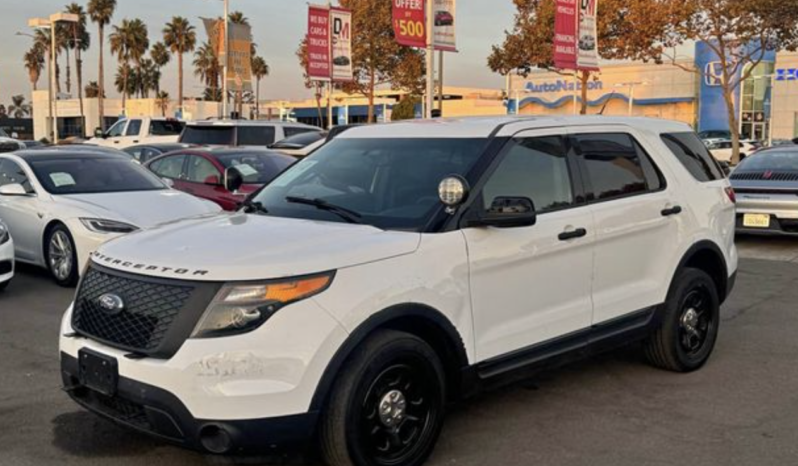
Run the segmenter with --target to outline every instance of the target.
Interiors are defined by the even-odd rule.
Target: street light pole
[[[230,117],[229,113],[228,98],[228,79],[229,47],[229,0],[223,0],[224,6],[224,29],[223,46],[225,58],[223,65],[223,112],[224,119],[228,119]]]
[[[426,0],[426,31],[427,39],[426,62],[427,71],[426,90],[425,118],[431,119],[434,102],[435,82],[435,68],[434,45],[434,40],[433,36],[434,32],[433,0]]]

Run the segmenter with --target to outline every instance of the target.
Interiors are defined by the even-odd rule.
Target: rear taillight
[[[726,194],[731,202],[736,204],[736,194],[733,188],[728,186],[725,190]]]

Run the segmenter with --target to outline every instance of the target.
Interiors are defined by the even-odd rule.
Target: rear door
[[[590,328],[592,318],[591,287],[595,230],[591,210],[581,199],[565,132],[561,130],[537,130],[517,134],[491,168],[485,186],[478,190],[474,208],[488,209],[497,197],[528,197],[533,201],[538,218],[534,226],[514,228],[468,228],[463,230],[468,246],[477,355],[480,361],[489,360]],[[569,345],[582,343],[569,340]]]
[[[588,129],[572,129],[574,143],[596,227],[593,288],[594,325],[632,314],[663,302],[673,269],[671,265],[681,246],[684,216],[677,185],[668,183],[661,168],[657,167],[642,143],[646,138],[627,127],[592,127]]]

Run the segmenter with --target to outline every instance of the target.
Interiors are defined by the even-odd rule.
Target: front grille
[[[111,397],[97,393],[91,393],[96,401],[95,407],[100,411],[109,416],[122,422],[138,428],[150,431],[153,430],[143,406],[124,399],[119,397]]]
[[[73,327],[79,333],[123,349],[147,353],[156,352],[187,301],[191,298],[194,288],[190,286],[150,282],[137,279],[112,275],[91,267],[84,278],[77,296],[73,316]],[[115,314],[109,313],[100,307],[98,300],[102,296],[109,293],[119,296],[125,302],[124,310]]]
[[[766,171],[762,172],[736,172],[732,174],[730,178],[733,180],[748,181],[798,181],[798,173],[786,172],[779,172]]]

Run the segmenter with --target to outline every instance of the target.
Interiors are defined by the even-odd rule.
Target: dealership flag
[[[212,47],[220,63],[226,59],[228,72],[227,80],[229,87],[242,92],[252,92],[251,51],[252,41],[251,26],[231,24],[228,47],[230,52],[229,56],[225,56],[224,41],[224,19],[214,19],[202,18]]]
[[[427,44],[426,34],[425,11],[425,0],[393,0],[393,8],[392,12],[394,33],[397,41],[400,45],[419,48],[426,48]]]
[[[351,11],[338,8],[331,8],[330,13],[331,24],[332,70],[332,79],[335,81],[353,81],[352,48],[352,15]]]
[[[434,20],[434,33],[433,38],[436,50],[440,50],[450,52],[457,52],[456,39],[456,0],[434,0],[433,10]]]
[[[581,70],[588,70],[597,71],[599,66],[597,27],[597,6],[598,0],[580,0],[579,23],[579,32],[577,52],[577,67]]]
[[[307,54],[308,56],[307,73],[310,79],[318,81],[329,81],[332,76],[331,69],[332,63],[331,59],[330,34],[330,12],[328,8],[319,6],[311,5],[309,8],[309,18],[307,40]]]

